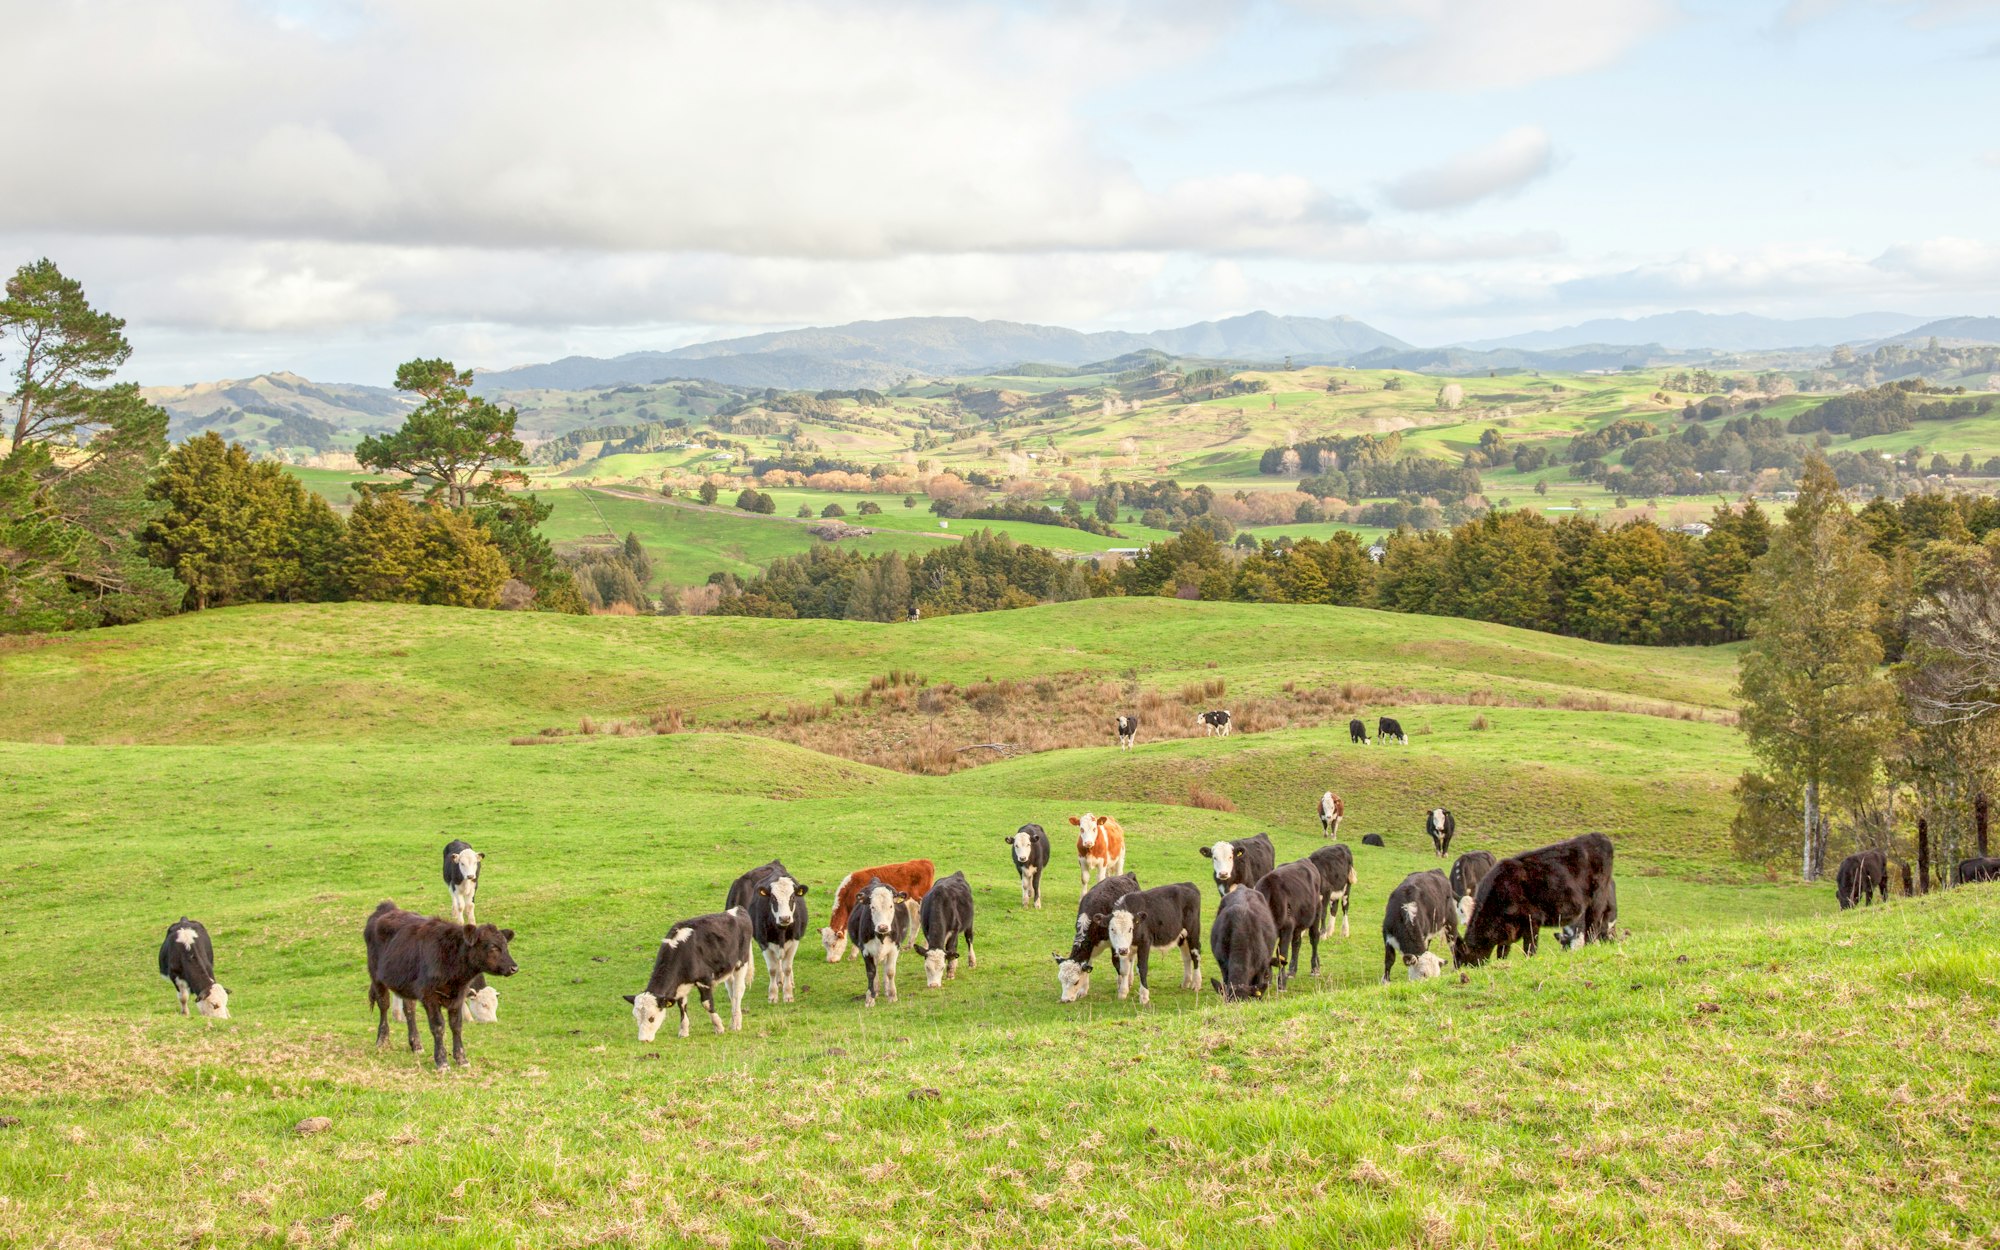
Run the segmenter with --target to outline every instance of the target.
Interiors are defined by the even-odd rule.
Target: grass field
[[[1704,714],[1728,705],[1734,651],[1620,649],[1471,623],[1351,611],[1152,601],[1098,601],[905,625],[545,616],[364,605],[240,609],[0,649],[0,783],[11,830],[0,865],[8,994],[0,1024],[0,1244],[1445,1246],[1988,1244],[2000,1174],[2000,897],[1986,890],[1838,914],[1830,890],[1750,881],[1722,855],[1728,781],[1744,762],[1734,731],[1719,723],[1554,707],[1563,694],[1669,701]],[[1410,703],[1408,748],[1350,747],[1334,728],[1047,752],[936,779],[886,772],[756,736],[696,733],[506,745],[541,726],[683,705],[702,721],[856,691],[892,668],[940,681],[1072,674],[1154,688],[1220,679],[1231,696],[1341,680],[1548,701],[1547,708]],[[1171,959],[1156,962],[1152,1007],[1119,1000],[1103,971],[1083,1004],[1057,1004],[1050,952],[1066,946],[1078,886],[1060,834],[1042,912],[1022,911],[1001,834],[1090,809],[1119,815],[1142,883],[1203,879],[1202,843],[1266,829],[1288,860],[1320,844],[1312,798],[1328,786],[1346,795],[1360,872],[1352,936],[1323,942],[1324,974],[1248,1007],[1180,990]],[[861,1007],[861,967],[801,952],[798,1003],[767,1006],[759,965],[740,1034],[635,1043],[628,1006],[671,922],[716,907],[736,872],[778,854],[805,881],[816,918],[845,870],[915,853],[973,882],[981,963],[936,992],[906,960],[897,1003]],[[1416,811],[1437,801],[1457,810],[1463,846],[1511,849],[1592,827],[1618,838],[1623,942],[1380,988],[1382,900],[1403,873],[1432,864]],[[440,1075],[399,1047],[375,1051],[358,927],[380,898],[439,908],[438,847],[456,835],[488,853],[479,916],[518,931],[497,1025],[468,1027],[469,1069]],[[233,1020],[180,1019],[152,964],[164,928],[184,911],[210,926]],[[1195,779],[1236,799],[1234,814],[1174,805]]]

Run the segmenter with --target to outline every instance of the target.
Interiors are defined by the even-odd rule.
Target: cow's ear
[[[766,887],[759,887],[757,891],[758,896],[766,898],[770,897],[770,890]]]
[[[1204,857],[1209,858],[1213,858],[1213,848],[1209,846],[1204,846],[1200,848],[1200,854]]]
[[[1083,962],[1078,965],[1079,971],[1086,973],[1090,972],[1092,967],[1089,962]]]
[[[510,929],[502,929],[500,932],[502,937],[509,942],[513,941],[516,933]]]
[[[478,927],[473,924],[463,924],[461,928],[462,938],[468,946],[476,943],[478,935]]]
[[[908,902],[910,898],[909,892],[899,890],[894,893],[894,899],[899,902]]]
[[[1110,913],[1106,912],[1099,912],[1093,914],[1091,918],[1093,924],[1108,924],[1110,917]]]
[[[1064,954],[1060,953],[1053,954],[1054,961],[1059,965],[1068,957]]]
[[[476,860],[481,863],[486,857],[486,853],[476,853]]]
[[[1073,816],[1068,819],[1070,824],[1080,826],[1080,817]]]
[[[809,888],[806,884],[795,883],[795,895],[802,896],[809,892]]]
[[[636,995],[627,994],[622,996],[624,1000],[629,1004],[636,1004]]]

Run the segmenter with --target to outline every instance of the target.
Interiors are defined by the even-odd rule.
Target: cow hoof
[[[873,1008],[876,1004],[876,999],[872,996],[868,996],[864,998],[864,1007]]]

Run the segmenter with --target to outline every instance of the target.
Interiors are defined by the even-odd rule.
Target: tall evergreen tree
[[[123,332],[125,321],[91,307],[80,282],[64,275],[51,260],[46,258],[21,266],[5,283],[5,299],[0,301],[0,334],[14,340],[15,364],[8,404],[12,411],[10,453],[33,441],[82,443],[112,415],[102,405],[93,384],[104,382],[130,357],[131,347]]]
[[[185,606],[198,609],[245,602],[318,600],[330,597],[336,585],[344,523],[328,504],[276,464],[252,462],[246,450],[211,431],[170,449],[147,489],[148,498],[165,506],[141,535],[147,554],[157,564],[172,570],[187,588]]]
[[[469,394],[473,375],[442,359],[417,359],[399,366],[394,386],[399,390],[416,394],[423,399],[396,432],[364,438],[356,446],[355,457],[364,467],[409,475],[397,488],[421,493],[457,510],[474,501],[502,500],[507,484],[526,481],[507,467],[523,461],[527,453],[515,434],[517,411]]]

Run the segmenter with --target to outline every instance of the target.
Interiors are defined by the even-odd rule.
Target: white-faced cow
[[[1496,859],[1489,851],[1475,851],[1460,855],[1453,863],[1449,875],[1460,925],[1469,924],[1474,899],[1478,885],[1495,865]]]
[[[898,1001],[896,977],[901,951],[909,942],[911,923],[908,893],[875,878],[862,889],[848,920],[848,937],[862,955],[867,986],[863,1004],[871,1008],[876,1002],[879,969],[882,990],[890,1003]]]
[[[1318,817],[1325,837],[1330,838],[1337,836],[1339,826],[1344,816],[1344,803],[1341,798],[1330,791],[1325,791],[1321,796],[1318,805]]]
[[[1397,718],[1378,717],[1377,731],[1376,736],[1378,743],[1394,740],[1404,745],[1408,743],[1407,737]]]
[[[1139,723],[1137,716],[1120,714],[1116,719],[1116,730],[1118,742],[1121,749],[1131,749],[1135,744]]]
[[[679,1010],[679,1037],[689,1037],[688,994],[697,992],[717,1034],[724,1032],[724,1024],[715,1007],[714,992],[718,983],[726,988],[731,1006],[730,1028],[742,1029],[742,1001],[754,977],[754,958],[751,922],[744,908],[698,916],[673,925],[661,942],[646,988],[638,994],[622,996],[632,1007],[639,1042],[653,1042],[671,1004]]]
[[[1121,825],[1115,818],[1087,813],[1070,817],[1070,823],[1078,828],[1077,847],[1082,887],[1090,887],[1092,870],[1096,869],[1100,883],[1107,878],[1124,872],[1125,856],[1125,841]]]
[[[1200,892],[1192,883],[1179,883],[1126,894],[1116,902],[1104,922],[1118,980],[1118,998],[1126,998],[1136,969],[1140,1006],[1150,1003],[1149,960],[1151,951],[1179,946],[1183,955],[1182,989],[1199,990]]]
[[[1141,889],[1136,874],[1123,873],[1103,880],[1082,894],[1078,904],[1075,938],[1071,950],[1067,955],[1060,953],[1054,955],[1058,980],[1060,1001],[1066,1003],[1078,1001],[1089,992],[1092,961],[1100,949],[1108,943],[1108,919],[1118,900]]]
[[[1350,744],[1369,745],[1369,739],[1365,723],[1362,719],[1351,719],[1349,724]]]
[[[1529,956],[1536,954],[1541,927],[1567,927],[1566,944],[1575,947],[1608,935],[1616,897],[1613,876],[1614,851],[1609,837],[1595,832],[1500,860],[1480,882],[1463,939],[1453,945],[1457,966],[1478,966],[1495,953],[1506,959],[1513,942],[1519,941]]]
[[[1433,842],[1435,853],[1440,858],[1447,856],[1450,843],[1455,832],[1455,818],[1449,810],[1435,807],[1425,813],[1425,831]]]
[[[475,898],[479,882],[479,875],[484,856],[462,840],[453,840],[445,846],[443,856],[443,879],[450,896],[453,921],[464,924],[475,923]]]
[[[1841,910],[1872,903],[1878,893],[1885,904],[1889,896],[1886,856],[1882,850],[1866,850],[1845,858],[1838,867],[1836,876],[1838,905]]]
[[[1346,844],[1337,843],[1314,850],[1308,858],[1320,873],[1320,909],[1318,915],[1317,930],[1321,937],[1329,935],[1337,914],[1343,938],[1350,935],[1349,916],[1353,888],[1358,881],[1351,850]]]
[[[1264,895],[1253,889],[1242,889],[1225,896],[1215,914],[1209,937],[1211,954],[1220,977],[1211,977],[1211,984],[1225,1002],[1260,999],[1269,985],[1271,972],[1278,962],[1273,953],[1277,942],[1277,929]]]
[[[1260,833],[1249,838],[1220,842],[1200,848],[1200,854],[1212,860],[1213,879],[1219,894],[1224,896],[1238,889],[1252,887],[1275,866],[1275,852],[1268,835]]]
[[[1388,984],[1392,969],[1399,958],[1407,966],[1409,978],[1414,981],[1437,977],[1442,971],[1442,959],[1428,948],[1439,934],[1448,934],[1455,947],[1458,941],[1457,912],[1450,893],[1450,885],[1443,871],[1432,869],[1409,874],[1390,895],[1383,922],[1384,964],[1381,983]]]
[[[810,930],[808,909],[804,899],[810,888],[796,879],[778,859],[744,873],[731,886],[726,897],[725,910],[742,909],[749,917],[753,942],[763,953],[769,982],[766,999],[770,1003],[793,1002],[795,993],[795,963],[798,946]]]
[[[369,1002],[378,1009],[377,1047],[387,1044],[390,1004],[394,997],[424,1008],[433,1042],[433,1065],[441,1071],[447,1066],[442,1036],[447,1020],[452,1038],[451,1062],[462,1067],[467,1063],[462,1039],[463,1005],[475,979],[483,975],[508,977],[519,969],[508,947],[515,933],[489,924],[462,924],[439,917],[413,918],[387,899],[378,906],[363,928],[370,982]],[[406,1011],[410,1050],[419,1049],[415,1011]]]
[[[937,881],[923,899],[920,908],[921,938],[914,947],[923,960],[926,988],[940,988],[946,978],[955,979],[959,938],[964,938],[968,967],[975,969],[973,896],[963,872],[959,871]]]
[[[228,1019],[228,993],[215,977],[212,944],[206,928],[196,921],[183,917],[168,928],[159,952],[159,972],[176,990],[180,1014],[187,1016],[191,999],[201,1017]]]
[[[1205,728],[1205,736],[1212,736],[1228,737],[1231,731],[1232,721],[1230,712],[1222,709],[1200,712],[1195,719],[1195,724]]]
[[[1301,939],[1309,939],[1311,950],[1310,970],[1316,975],[1319,971],[1318,945],[1322,879],[1318,867],[1309,860],[1300,860],[1277,867],[1265,875],[1253,888],[1264,895],[1269,906],[1276,931],[1276,953],[1285,963],[1277,981],[1282,990],[1296,973]]]
[[[1022,826],[1006,839],[1019,881],[1023,906],[1042,907],[1041,890],[1042,882],[1051,853],[1051,843],[1046,833],[1040,824],[1029,823]]]

